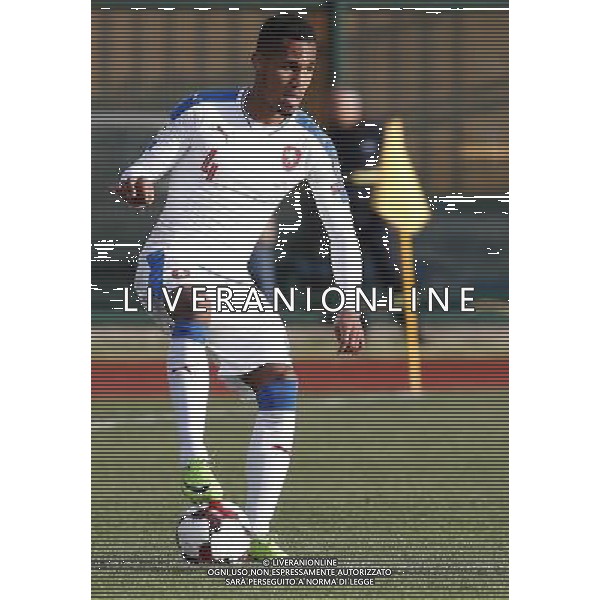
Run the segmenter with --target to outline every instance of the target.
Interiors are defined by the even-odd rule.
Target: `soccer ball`
[[[191,563],[214,562],[230,563],[242,559],[246,554],[250,546],[251,539],[250,526],[246,516],[241,509],[232,503],[223,501],[211,501],[207,505],[191,507],[180,519],[177,529],[177,537],[180,550],[185,560]]]

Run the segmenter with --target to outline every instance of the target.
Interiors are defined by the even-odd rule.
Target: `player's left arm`
[[[324,142],[311,154],[311,169],[308,179],[318,211],[330,241],[331,262],[336,286],[344,291],[349,307],[341,311],[336,317],[335,326],[340,353],[355,353],[360,351],[364,344],[364,332],[360,312],[355,311],[351,300],[354,296],[356,288],[362,284],[362,260],[360,247],[354,226],[344,182],[335,150],[328,138],[324,138]]]

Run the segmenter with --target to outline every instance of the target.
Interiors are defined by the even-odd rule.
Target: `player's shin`
[[[246,514],[252,526],[253,532],[257,537],[268,537],[270,527],[283,487],[291,459],[295,425],[295,400],[297,393],[297,382],[293,379],[276,381],[263,387],[257,394],[259,408],[248,451],[247,466],[247,495]]]
[[[178,320],[173,325],[171,341],[167,361],[168,378],[171,401],[175,409],[179,435],[182,461],[187,465],[184,484],[184,494],[193,502],[199,504],[222,495],[221,489],[210,468],[208,452],[204,440],[210,377],[205,341],[206,333],[206,325],[186,320]]]

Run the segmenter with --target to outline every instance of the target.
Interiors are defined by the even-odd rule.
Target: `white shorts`
[[[250,276],[233,280],[193,264],[187,256],[185,261],[160,250],[152,252],[145,252],[139,257],[134,286],[141,303],[147,308],[147,291],[150,287],[154,292],[151,314],[163,328],[171,328],[172,320],[161,297],[163,287],[172,291],[170,298],[174,298],[175,288],[190,287],[204,287],[207,291],[200,294],[211,302],[210,319],[208,323],[208,348],[215,357],[219,368],[219,375],[235,386],[240,376],[268,363],[284,364],[293,367],[288,338],[284,323],[263,294],[258,292],[265,312],[259,312],[256,303],[251,302],[243,312],[247,294],[254,284]],[[233,293],[231,303],[237,312],[230,312],[225,309],[221,312],[216,312],[216,287],[228,287]]]

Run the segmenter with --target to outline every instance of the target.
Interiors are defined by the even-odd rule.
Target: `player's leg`
[[[161,249],[141,256],[136,276],[136,289],[140,299],[145,298],[147,289],[151,287],[153,298],[153,314],[163,325],[167,322],[170,339],[167,360],[167,371],[170,399],[175,410],[181,451],[181,459],[186,466],[184,481],[184,494],[194,503],[201,504],[211,499],[222,497],[222,491],[210,468],[209,456],[204,440],[209,389],[209,367],[206,347],[210,313],[192,312],[192,293],[189,287],[183,288],[176,310],[170,313],[163,304],[163,287],[170,288],[179,287],[183,283],[175,277],[181,270],[175,269]]]
[[[171,401],[175,407],[181,446],[181,457],[186,466],[183,487],[184,494],[192,503],[201,504],[222,498],[223,494],[222,489],[212,471],[209,453],[205,444],[206,417],[210,385],[210,375],[207,351],[208,332],[210,313],[197,313],[192,311],[192,288],[184,288],[177,307],[171,315],[173,322],[167,364],[169,386]]]
[[[209,315],[204,313],[200,316],[191,312],[191,290],[184,288],[176,309],[171,315],[173,321],[171,329],[169,348],[167,359],[167,371],[171,398],[176,410],[181,443],[181,457],[186,463],[191,459],[197,457],[208,459],[208,453],[204,441],[207,402],[209,389],[209,367],[206,348],[208,332]]]
[[[176,310],[171,314],[173,321],[167,363],[168,380],[171,400],[176,412],[181,448],[181,459],[186,465],[184,480],[184,493],[190,501],[199,504],[222,497],[222,490],[212,471],[209,453],[205,444],[206,417],[210,386],[210,373],[207,352],[208,332],[210,313],[198,313],[192,311],[192,288],[184,288]]]
[[[298,384],[292,368],[286,331],[279,315],[268,312],[260,315],[215,315],[211,325],[211,345],[219,359],[219,373],[229,386],[239,391],[241,395],[256,399],[258,409],[247,455],[247,493],[246,512],[255,535],[250,554],[255,558],[266,558],[283,554],[272,541],[270,531],[271,522],[274,516],[291,460],[294,434]]]
[[[253,389],[256,395],[258,409],[247,455],[247,491],[246,514],[252,526],[254,534],[260,538],[268,537],[272,520],[278,504],[291,460],[296,418],[296,403],[298,391],[298,382],[290,366],[283,364],[266,364],[243,376],[242,380]]]

